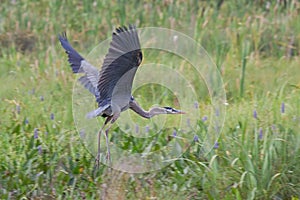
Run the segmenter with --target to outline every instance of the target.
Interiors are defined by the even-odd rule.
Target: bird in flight
[[[126,25],[118,28],[113,32],[109,50],[104,59],[103,65],[100,71],[83,58],[69,43],[65,32],[58,36],[61,44],[68,56],[68,61],[72,69],[73,73],[81,73],[83,74],[78,80],[82,85],[94,95],[98,106],[98,108],[88,113],[86,117],[89,118],[100,116],[107,118],[98,133],[98,150],[94,165],[99,168],[100,156],[100,143],[101,133],[106,125],[110,122],[109,127],[105,130],[105,134],[107,149],[107,159],[110,160],[110,153],[108,137],[108,133],[111,126],[118,118],[122,112],[128,109],[132,110],[142,117],[146,118],[150,118],[156,115],[165,114],[184,114],[184,112],[170,107],[152,107],[149,111],[145,111],[137,102],[131,94],[133,80],[137,70],[141,63],[143,58],[139,39],[136,27],[133,25],[129,25],[127,29]]]

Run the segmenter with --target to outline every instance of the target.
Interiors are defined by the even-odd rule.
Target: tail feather
[[[103,114],[103,113],[109,106],[107,103],[106,105],[102,107],[98,107],[97,109],[90,112],[86,115],[86,118],[89,119],[94,118]]]
[[[81,65],[81,61],[85,59],[69,44],[65,31],[62,34],[58,36],[59,38],[59,40],[62,46],[66,51],[66,52],[68,55],[68,61],[70,64],[72,68],[73,73],[80,73],[84,72],[80,69]]]

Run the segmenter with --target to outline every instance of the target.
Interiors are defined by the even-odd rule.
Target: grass
[[[300,4],[296,1],[234,1],[148,1],[144,2],[110,1],[80,2],[58,1],[2,1],[0,20],[0,135],[0,199],[77,199],[81,198],[92,199],[277,199],[300,199],[300,139],[299,132],[300,116],[299,93],[300,84],[299,55],[300,19],[299,14]],[[65,55],[57,40],[57,34],[66,30],[74,47],[85,56],[98,43],[110,36],[113,27],[134,22],[140,27],[157,26],[175,29],[189,35],[201,44],[216,63],[222,74],[228,103],[225,123],[217,145],[206,157],[202,155],[200,142],[194,142],[186,152],[172,164],[158,171],[141,174],[130,174],[109,169],[103,166],[95,174],[93,170],[94,158],[82,143],[74,125],[72,113],[72,85],[74,80]],[[170,94],[168,90],[155,86],[140,88],[136,92],[141,104],[146,107],[152,104],[163,104],[169,102],[174,105],[172,98],[164,98],[161,93]],[[145,146],[143,141],[120,134],[117,128],[112,135],[112,142],[122,141],[123,148],[139,152]],[[210,122],[201,120],[204,115],[209,115],[205,109],[210,102],[208,97],[203,97],[199,102],[200,114],[199,119],[195,119],[202,130],[206,130]],[[157,149],[165,143],[165,137],[159,137]],[[178,60],[170,58],[169,65],[176,65]],[[204,89],[200,94],[206,94]]]

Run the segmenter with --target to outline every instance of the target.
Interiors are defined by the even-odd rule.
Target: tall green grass
[[[300,116],[299,93],[299,37],[300,31],[299,2],[295,1],[225,1],[132,1],[79,1],[28,1],[1,1],[0,14],[0,137],[0,191],[1,199],[35,198],[54,199],[102,198],[109,199],[300,199],[300,143],[299,128]],[[56,34],[66,30],[74,47],[85,56],[98,43],[110,35],[113,27],[136,22],[138,27],[159,26],[182,31],[197,40],[209,53],[222,74],[228,100],[226,120],[216,147],[205,158],[201,152],[201,143],[194,142],[185,154],[171,165],[159,171],[135,175],[109,170],[104,166],[95,174],[93,170],[94,158],[84,147],[74,126],[72,114],[72,86],[74,78],[68,65],[66,55],[58,43]],[[142,141],[135,143],[134,138],[119,134],[116,128],[112,138],[125,142],[124,148],[133,148],[137,151],[144,146]],[[135,91],[141,96],[159,97],[164,89],[145,88]],[[206,130],[209,122],[199,119],[199,126]],[[204,108],[208,102],[205,97],[198,107]],[[160,99],[157,103],[173,101],[169,99]],[[147,101],[141,98],[143,105],[147,105]],[[285,112],[280,109],[284,102]],[[252,116],[255,109],[258,116]]]

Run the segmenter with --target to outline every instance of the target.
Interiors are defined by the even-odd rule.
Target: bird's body
[[[103,127],[109,122],[114,123],[123,111],[130,109],[145,118],[150,118],[155,115],[164,114],[182,114],[184,112],[168,107],[156,107],[146,111],[141,108],[135,100],[131,93],[133,80],[137,70],[142,61],[143,57],[137,32],[135,26],[129,25],[128,29],[124,27],[117,28],[113,34],[109,49],[100,71],[83,58],[80,54],[75,51],[68,41],[65,33],[59,35],[59,39],[68,56],[68,60],[72,68],[73,73],[83,73],[84,75],[79,78],[80,83],[95,96],[98,108],[88,113],[86,118],[91,118],[99,116],[105,117],[107,119],[99,132],[98,143],[97,165],[99,166],[100,152],[100,137]],[[109,147],[107,135],[109,127],[105,132],[108,149],[108,157],[109,155]]]

